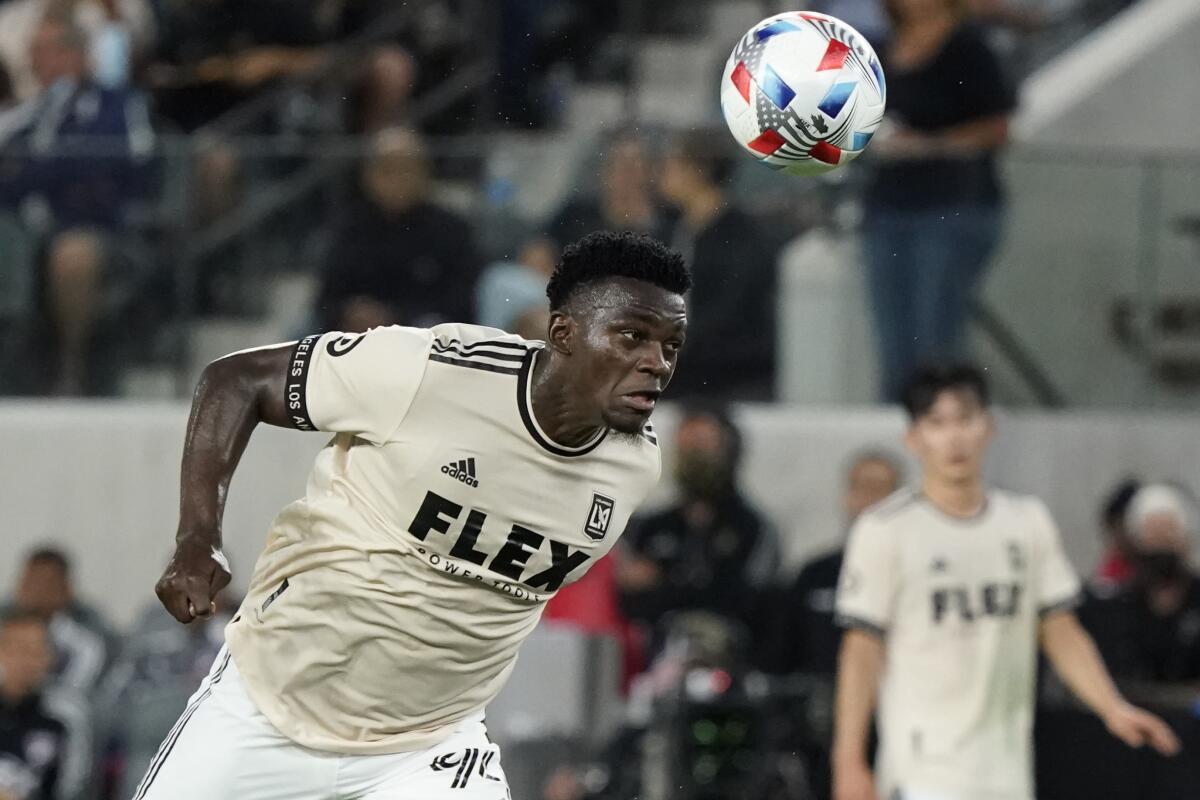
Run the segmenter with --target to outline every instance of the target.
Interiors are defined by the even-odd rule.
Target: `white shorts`
[[[223,648],[210,671],[159,749],[132,800],[412,800],[511,800],[497,746],[488,740],[482,717],[464,721],[446,741],[426,750],[398,754],[357,756],[317,751],[300,746],[280,734],[257,709],[245,691],[228,651]]]

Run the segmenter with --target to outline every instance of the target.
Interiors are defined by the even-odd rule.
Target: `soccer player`
[[[901,490],[863,514],[851,533],[836,606],[844,627],[836,697],[833,763],[835,800],[1032,800],[1031,740],[1037,643],[1066,684],[1102,719],[1111,733],[1135,748],[1147,744],[1164,754],[1174,754],[1180,744],[1162,720],[1127,703],[1116,690],[1094,646],[1071,610],[1080,588],[1064,554],[1054,522],[1040,499],[985,488],[981,461],[994,431],[983,374],[965,365],[921,370],[903,397],[910,420],[905,442],[922,464],[920,490]],[[875,776],[867,763],[867,737],[878,693],[880,745]]]
[[[221,518],[229,482],[254,427],[260,422],[334,434],[315,462],[304,496],[277,516],[241,608],[226,630],[227,645],[151,764],[135,800],[389,800],[395,798],[503,800],[509,794],[495,747],[486,736],[483,711],[509,677],[521,642],[535,626],[548,599],[606,553],[659,478],[660,455],[649,417],[674,370],[687,326],[684,298],[691,279],[681,256],[644,235],[596,233],[566,248],[548,286],[551,313],[544,343],[473,325],[447,324],[425,329],[390,327],[355,335],[332,333],[231,355],[208,366],[195,393],[182,464],[181,514],[176,550],[155,590],[168,610],[183,623],[212,612],[214,595],[230,580],[221,548]]]

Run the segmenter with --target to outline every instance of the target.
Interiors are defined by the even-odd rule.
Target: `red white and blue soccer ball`
[[[757,24],[738,41],[726,65],[721,86],[721,105],[726,123],[737,142],[766,165],[790,174],[811,175],[829,171],[854,159],[864,150],[883,118],[886,99],[885,79],[878,59],[866,38],[839,19],[811,11],[781,13]]]

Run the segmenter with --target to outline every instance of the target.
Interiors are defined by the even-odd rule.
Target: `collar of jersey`
[[[585,455],[595,449],[604,439],[608,432],[607,427],[603,428],[591,439],[583,444],[575,447],[564,446],[553,441],[540,427],[532,411],[531,390],[533,368],[537,357],[541,348],[535,348],[528,353],[520,368],[517,393],[518,408],[523,422],[529,434],[542,448],[555,455],[569,457]]]
[[[983,504],[977,512],[967,517],[956,516],[948,513],[940,508],[921,491],[917,491],[915,494],[919,501],[936,516],[947,522],[957,525],[967,527],[973,526],[985,520],[990,516],[994,503],[990,493],[985,493]]]

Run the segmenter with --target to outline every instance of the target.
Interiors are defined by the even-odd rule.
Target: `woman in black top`
[[[888,82],[888,116],[870,151],[876,162],[866,193],[864,251],[880,355],[883,400],[896,401],[909,375],[920,362],[954,357],[961,348],[970,298],[998,239],[1003,202],[994,157],[1007,140],[1008,120],[1016,102],[995,55],[981,34],[967,24],[963,0],[887,0],[886,6],[894,28],[883,58]]]

